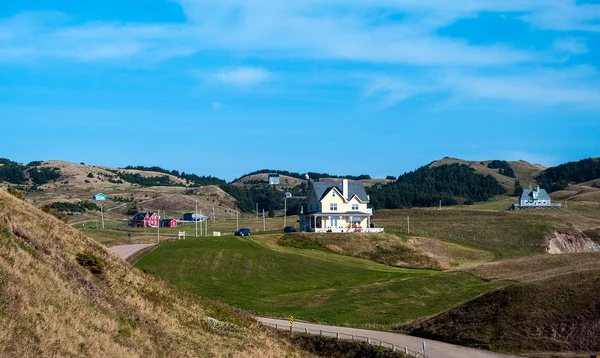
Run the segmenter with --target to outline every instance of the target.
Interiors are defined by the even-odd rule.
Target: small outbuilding
[[[272,173],[274,174],[268,174],[268,183],[271,185],[279,185],[280,183],[280,175],[276,173]]]
[[[94,195],[93,199],[99,201],[106,201],[106,197],[107,198],[105,194],[99,193]]]
[[[177,227],[177,220],[173,219],[163,219],[161,220],[160,221],[160,226],[163,227]]]

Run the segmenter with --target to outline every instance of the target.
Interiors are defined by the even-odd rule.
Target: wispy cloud
[[[238,67],[236,68],[221,69],[215,72],[207,74],[200,74],[200,76],[205,78],[210,81],[225,85],[240,86],[253,86],[261,84],[271,80],[274,74],[262,68],[254,67]]]
[[[563,38],[557,39],[554,43],[554,48],[557,52],[562,53],[569,55],[577,55],[589,52],[588,51],[587,43],[585,39],[579,38],[567,37],[569,38]]]

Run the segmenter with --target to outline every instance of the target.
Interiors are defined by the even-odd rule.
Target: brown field
[[[494,281],[499,280],[509,280],[523,282],[529,282],[572,273],[575,272],[584,272],[590,270],[600,270],[600,252],[589,252],[585,253],[564,254],[556,255],[542,255],[502,261],[484,264],[459,270],[471,273],[481,278]]]

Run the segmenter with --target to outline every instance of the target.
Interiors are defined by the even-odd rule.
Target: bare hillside
[[[145,177],[162,177],[167,176],[170,182],[176,184],[185,185],[186,181],[169,174],[155,172],[124,169],[115,169],[103,166],[96,166],[53,160],[42,162],[41,167],[59,168],[61,175],[60,179],[51,183],[43,185],[43,188],[49,188],[61,186],[73,186],[84,187],[101,188],[107,185],[115,185],[115,182],[121,181],[125,184],[130,184],[119,178],[115,171],[121,173],[136,174]]]
[[[69,356],[102,357],[208,357],[221,356],[244,357],[268,357],[299,356],[303,354],[261,328],[249,317],[227,306],[196,297],[174,288],[151,275],[145,274],[123,262],[100,245],[51,216],[40,211],[0,190],[0,323],[0,357],[64,357]]]

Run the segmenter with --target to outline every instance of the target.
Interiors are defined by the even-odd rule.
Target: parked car
[[[288,233],[289,232],[295,232],[297,231],[295,226],[288,226],[284,227],[284,232]]]
[[[251,234],[251,230],[248,228],[241,228],[235,232],[234,235],[237,236],[250,236]]]

